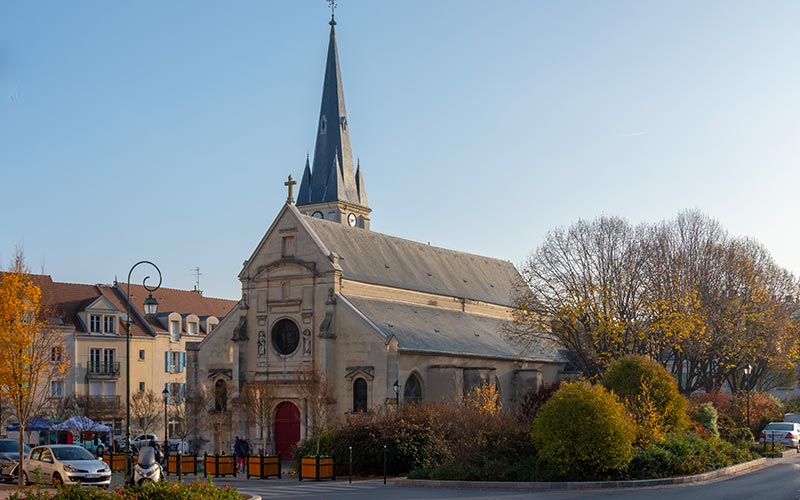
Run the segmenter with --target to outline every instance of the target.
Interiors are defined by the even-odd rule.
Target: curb
[[[617,481],[525,482],[479,481],[433,480],[400,479],[393,481],[394,485],[404,487],[460,488],[497,489],[522,490],[569,490],[637,488],[697,483],[712,480],[763,467],[767,464],[768,458],[760,458],[755,460],[696,475],[659,479]]]

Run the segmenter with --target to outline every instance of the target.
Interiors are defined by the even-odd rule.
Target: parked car
[[[169,439],[169,451],[172,453],[176,453],[180,449],[181,454],[188,454],[188,442],[184,440],[178,439]]]
[[[18,475],[19,449],[19,444],[17,440],[13,439],[0,439],[0,480],[7,481],[13,481],[17,479]],[[23,444],[23,452],[26,456],[31,449],[27,444]]]
[[[767,443],[775,442],[787,447],[796,448],[800,451],[800,423],[790,422],[771,422],[761,431],[759,439],[765,439]]]
[[[70,445],[54,444],[34,447],[23,462],[23,480],[25,484],[30,484],[35,481],[48,484],[52,482],[64,484],[76,484],[89,485],[107,488],[111,481],[111,470],[105,462],[98,460],[86,449],[77,445]]]
[[[75,441],[74,444],[79,445],[98,456],[101,456],[106,451],[107,447],[106,443],[98,436],[91,439],[87,439],[83,441],[79,440]]]
[[[132,444],[137,450],[143,446],[149,446],[152,441],[156,443],[160,443],[157,434],[140,434],[132,439]]]

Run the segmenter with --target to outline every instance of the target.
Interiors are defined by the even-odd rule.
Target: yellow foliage
[[[15,415],[23,425],[38,414],[47,400],[50,381],[62,376],[69,366],[69,362],[64,355],[64,342],[61,333],[49,326],[42,313],[42,293],[26,271],[21,252],[18,251],[10,271],[0,276],[0,354],[0,394],[11,402],[15,410]]]
[[[464,399],[464,403],[467,407],[472,408],[478,411],[482,414],[489,415],[495,415],[499,414],[502,408],[502,403],[500,397],[500,393],[495,383],[485,382],[485,383],[473,389]]]

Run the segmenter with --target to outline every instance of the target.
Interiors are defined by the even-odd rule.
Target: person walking
[[[246,437],[242,437],[242,450],[244,457],[242,460],[242,465],[241,472],[245,472],[247,467],[247,461],[251,451],[249,442]]]
[[[243,443],[239,436],[236,436],[234,447],[234,452],[236,463],[237,471],[241,472],[244,459]]]

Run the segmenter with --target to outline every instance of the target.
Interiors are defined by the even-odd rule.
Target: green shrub
[[[540,459],[555,466],[564,474],[573,479],[606,478],[612,476],[631,460],[634,435],[633,426],[624,408],[615,395],[600,386],[593,386],[584,382],[565,383],[542,408],[534,424],[532,435],[533,441],[537,447]]]
[[[670,432],[681,432],[687,428],[689,423],[686,414],[686,400],[679,392],[674,377],[661,365],[643,356],[627,356],[612,363],[606,371],[601,382],[603,386],[612,391],[622,400],[636,421],[637,429],[636,443],[641,446],[663,439]]]
[[[650,445],[643,448],[639,448],[634,451],[633,458],[628,466],[628,474],[631,479],[653,479],[671,477],[673,473],[674,465],[674,455],[658,445]]]
[[[697,407],[694,413],[694,418],[711,437],[720,437],[719,429],[717,424],[718,420],[718,413],[711,402],[706,402]]]

